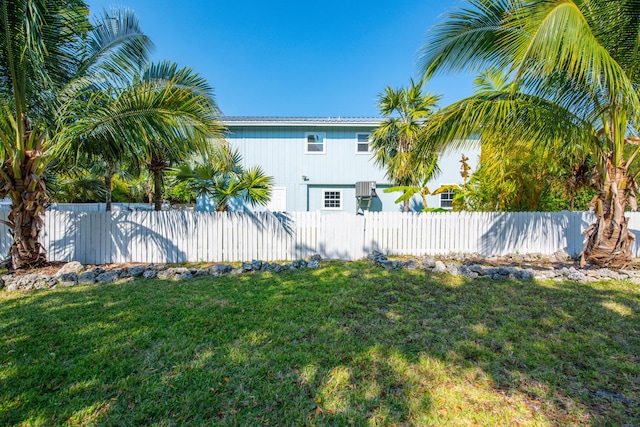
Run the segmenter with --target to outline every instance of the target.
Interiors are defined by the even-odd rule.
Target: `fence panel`
[[[550,254],[561,249],[571,255],[578,255],[583,247],[584,237],[581,233],[594,221],[594,215],[588,212],[518,213],[429,213],[367,212],[363,217],[345,213],[325,215],[319,212],[262,213],[234,213],[171,211],[152,212],[142,211],[88,212],[52,210],[46,212],[41,241],[50,261],[76,260],[88,264],[100,264],[116,262],[226,262],[259,259],[269,261],[305,258],[318,252],[323,258],[352,260],[361,258],[375,250],[391,255],[445,255],[451,253],[478,253],[485,256],[512,253],[533,253]],[[636,238],[633,247],[633,256],[640,256],[640,213],[628,212],[629,228]],[[0,231],[0,250],[3,256],[8,253],[13,238],[5,224]],[[8,212],[0,211],[0,219],[7,221]]]

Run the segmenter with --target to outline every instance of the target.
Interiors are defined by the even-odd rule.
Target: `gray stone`
[[[215,275],[225,274],[230,272],[234,269],[231,265],[225,264],[215,264],[209,268],[210,274]]]
[[[191,279],[194,277],[191,271],[187,271],[177,276],[181,280],[186,280]]]
[[[238,275],[243,273],[243,269],[241,268],[234,268],[228,273],[234,275]]]
[[[66,273],[59,275],[57,280],[60,285],[63,286],[67,287],[74,286],[78,284],[78,277],[77,273],[73,272],[68,272],[70,273]]]
[[[502,274],[496,272],[491,275],[491,279],[497,281],[505,280],[510,276]]]
[[[272,266],[272,270],[277,273],[281,272],[282,270],[282,266],[278,264],[273,264]]]
[[[195,273],[192,273],[194,277],[201,277],[208,276],[209,274],[209,270],[205,269],[196,269]]]
[[[443,261],[437,260],[439,261],[435,261],[435,264],[433,270],[436,273],[445,273],[447,270],[446,266]]]
[[[483,267],[481,265],[473,264],[468,266],[467,265],[467,269],[472,272],[474,272],[480,275],[482,275],[486,274]]]
[[[294,267],[297,269],[301,268],[305,268],[307,264],[305,260],[300,259],[298,260],[294,260],[292,263],[293,267]]]
[[[594,272],[594,277],[600,278],[603,279],[618,279],[619,277],[618,273],[614,271],[605,268],[601,268],[595,271]]]
[[[145,270],[142,276],[145,279],[152,279],[156,278],[157,274],[157,271],[153,269],[148,269],[146,270]]]
[[[133,277],[129,271],[129,269],[125,268],[120,270],[120,278],[133,278]]]
[[[258,260],[252,260],[251,265],[254,270],[260,270],[262,266],[262,261]]]
[[[82,272],[85,270],[85,266],[83,266],[80,262],[76,261],[72,261],[67,263],[60,268],[55,275],[56,276],[58,277],[64,274],[71,273],[75,273],[77,274]]]
[[[309,259],[311,261],[321,261],[322,259],[321,255],[317,254],[313,254]]]
[[[263,262],[260,268],[261,271],[271,271],[272,269],[272,267],[270,263],[268,262]]]
[[[505,276],[512,277],[519,272],[519,269],[514,267],[504,267],[504,266],[498,268],[498,273]]]
[[[183,274],[189,272],[189,269],[182,267],[176,267],[172,268],[168,268],[165,270],[158,271],[157,278],[163,280],[176,280]]]
[[[555,252],[554,251],[553,257],[559,262],[567,262],[571,260],[570,256],[563,250],[559,250]]]
[[[581,273],[583,272],[573,271],[575,272],[568,272],[570,273],[566,274],[566,278],[569,280],[576,281],[583,281],[585,278],[585,274]]]
[[[460,266],[458,269],[459,274],[465,277],[473,279],[479,277],[479,275],[476,271],[472,271],[468,266]]]
[[[18,276],[14,275],[5,275],[2,277],[7,291],[10,292],[18,290],[26,290],[28,291],[38,289],[54,288],[57,284],[57,278],[46,275],[42,275],[34,273],[27,274]]]
[[[98,267],[92,270],[96,275],[96,276],[101,274],[107,271],[104,268]]]
[[[519,271],[519,272],[516,276],[517,279],[526,281],[533,280],[535,274],[533,269],[526,269]]]
[[[392,261],[386,260],[382,261],[377,262],[386,270],[392,270],[395,268]]]
[[[242,262],[242,269],[244,272],[248,272],[254,270],[253,264],[249,263]]]
[[[432,269],[436,266],[436,262],[434,258],[429,256],[426,256],[422,258],[421,263],[423,268],[427,269]]]
[[[380,262],[380,260],[386,259],[386,255],[385,257],[381,252],[374,250],[371,254],[367,255],[367,258],[375,262]]]
[[[415,260],[409,260],[405,262],[404,265],[409,271],[415,270],[419,268],[419,265],[417,261]]]
[[[320,267],[320,261],[315,259],[314,260],[310,260],[307,264],[307,267],[311,269],[316,269]]]
[[[96,282],[101,283],[111,283],[117,281],[119,278],[119,273],[112,271],[107,271],[105,272],[100,274],[96,276]]]
[[[141,277],[144,273],[146,270],[146,268],[141,266],[135,266],[137,267],[132,267],[128,270],[130,275],[134,277]]]
[[[450,274],[455,276],[459,275],[459,267],[456,263],[450,262],[446,263],[445,263],[447,270]]]
[[[44,287],[47,287],[52,289],[56,287],[57,285],[57,279],[54,277],[44,275],[40,277],[43,282]]]
[[[79,274],[78,274],[77,278],[78,284],[95,284],[96,282],[96,275],[94,271],[86,271]]]

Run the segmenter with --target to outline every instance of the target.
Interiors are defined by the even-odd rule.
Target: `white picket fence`
[[[51,261],[76,260],[86,264],[133,262],[225,262],[258,259],[268,261],[304,258],[316,253],[327,259],[353,260],[362,258],[375,249],[389,255],[445,255],[451,253],[478,253],[484,255],[503,255],[509,253],[535,253],[550,254],[560,249],[574,256],[581,251],[584,239],[581,233],[593,220],[592,213],[574,212],[542,213],[368,213],[364,216],[342,213],[324,215],[318,212],[270,213],[216,213],[173,211],[149,212],[67,212],[54,210],[46,213],[45,228],[41,241]],[[6,227],[0,233],[0,253],[6,254],[13,239]],[[631,232],[640,236],[640,213],[629,213]],[[0,219],[6,219],[7,212],[0,212]],[[639,250],[637,244],[634,248],[636,258]]]

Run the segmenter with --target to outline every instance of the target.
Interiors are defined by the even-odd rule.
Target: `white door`
[[[273,187],[272,192],[271,199],[266,208],[270,211],[275,212],[286,211],[286,187]]]

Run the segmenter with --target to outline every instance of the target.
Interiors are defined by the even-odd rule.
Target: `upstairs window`
[[[324,154],[326,149],[325,140],[325,133],[305,133],[306,142],[305,153],[308,154]]]
[[[448,209],[452,209],[453,207],[454,190],[446,190],[440,194],[440,207],[443,208]]]
[[[370,153],[370,134],[364,133],[359,133],[357,134],[356,135],[356,154],[366,154]]]
[[[328,210],[341,210],[342,208],[341,200],[342,196],[342,190],[323,190],[323,209]]]

